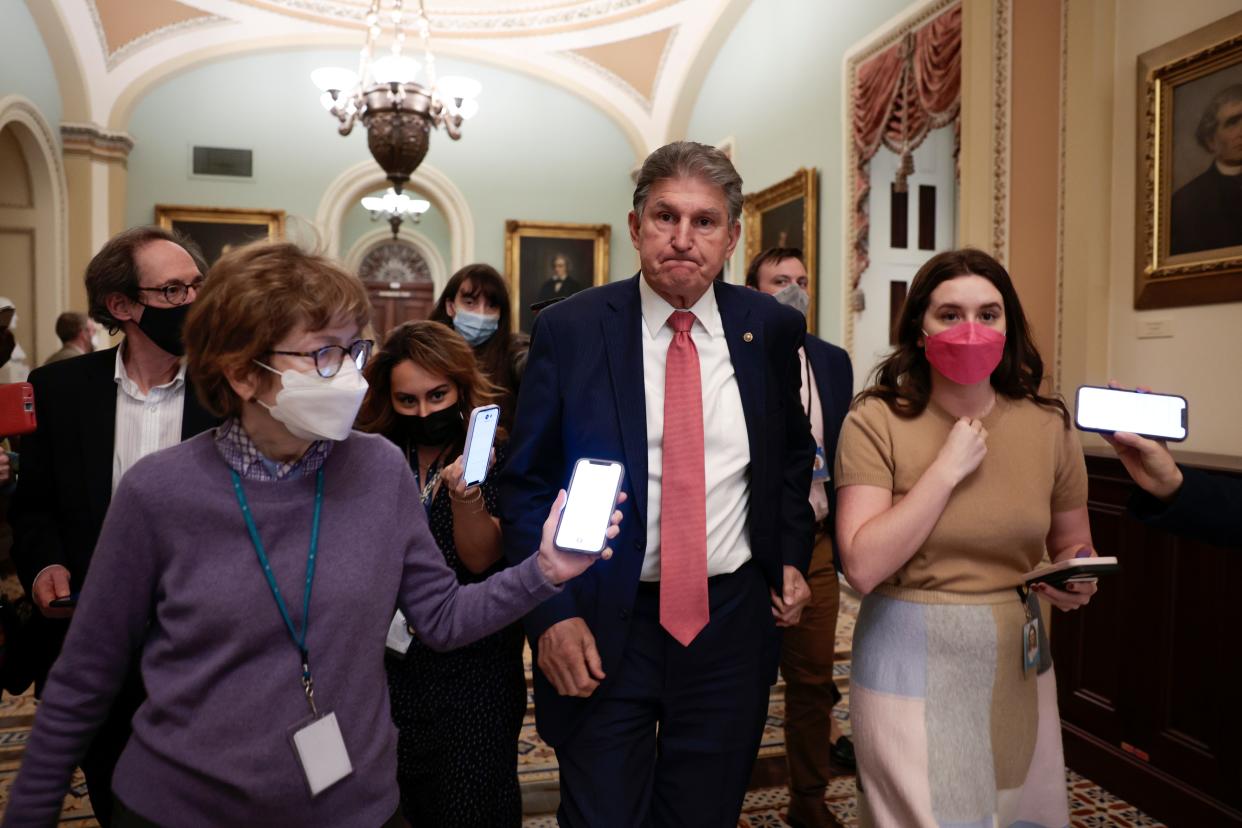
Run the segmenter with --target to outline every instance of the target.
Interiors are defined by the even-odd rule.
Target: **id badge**
[[[311,797],[314,797],[341,780],[352,774],[353,768],[335,714],[330,712],[325,715],[295,726],[292,732],[292,742],[307,781]]]
[[[412,642],[412,637],[406,617],[401,611],[397,610],[390,624],[386,641],[386,648],[395,654],[403,657],[407,654]]]
[[[822,446],[817,446],[813,466],[812,480],[819,482],[827,482],[830,478],[825,452]]]
[[[1037,616],[1024,623],[1022,631],[1022,647],[1024,676],[1038,670],[1040,663],[1040,647],[1039,620]]]

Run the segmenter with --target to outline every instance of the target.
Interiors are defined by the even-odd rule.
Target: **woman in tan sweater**
[[[906,828],[954,823],[1064,827],[1069,822],[1055,685],[1041,601],[1021,589],[1023,573],[1035,568],[1046,553],[1054,560],[1093,553],[1086,504],[1087,487],[1083,455],[1063,402],[1039,393],[1044,368],[1008,273],[992,256],[970,249],[938,254],[916,274],[899,323],[899,344],[876,370],[874,384],[860,395],[841,432],[835,479],[838,487],[837,536],[846,577],[865,596],[855,634],[850,704],[858,758],[862,824]],[[1036,592],[1063,611],[1083,607],[1097,587],[1082,583]],[[1028,656],[1029,635],[1034,631],[1038,647]]]

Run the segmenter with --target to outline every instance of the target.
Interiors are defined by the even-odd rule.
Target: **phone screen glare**
[[[605,537],[613,507],[621,466],[614,463],[586,463],[579,464],[576,470],[562,515],[556,539],[557,547],[597,552],[603,548]]]
[[[1080,390],[1076,415],[1078,424],[1085,429],[1105,431],[1118,431],[1177,439],[1187,436],[1182,420],[1186,402],[1180,397],[1102,388],[1085,387]]]

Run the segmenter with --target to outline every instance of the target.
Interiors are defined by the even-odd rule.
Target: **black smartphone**
[[[624,468],[620,462],[582,458],[575,465],[568,490],[567,499],[560,516],[554,539],[556,548],[588,554],[601,554],[607,545],[607,533],[620,491]]]
[[[50,608],[74,608],[78,602],[79,594],[75,592],[69,596],[55,599],[48,603]]]
[[[1100,433],[1127,432],[1150,438],[1177,441],[1184,441],[1188,434],[1188,407],[1186,399],[1180,396],[1092,386],[1082,386],[1077,389],[1075,420],[1078,429]]]

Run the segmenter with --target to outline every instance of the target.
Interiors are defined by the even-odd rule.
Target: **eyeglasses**
[[[295,351],[275,350],[268,352],[272,354],[307,357],[314,357],[317,374],[323,378],[332,378],[339,371],[347,354],[359,370],[363,369],[371,354],[374,344],[372,340],[359,339],[354,341],[347,346],[331,345],[312,351]]]
[[[204,281],[201,277],[188,284],[180,282],[171,282],[161,286],[152,288],[138,287],[137,291],[154,292],[161,292],[168,303],[175,306],[182,305],[188,300],[190,289],[198,291],[202,288]]]

